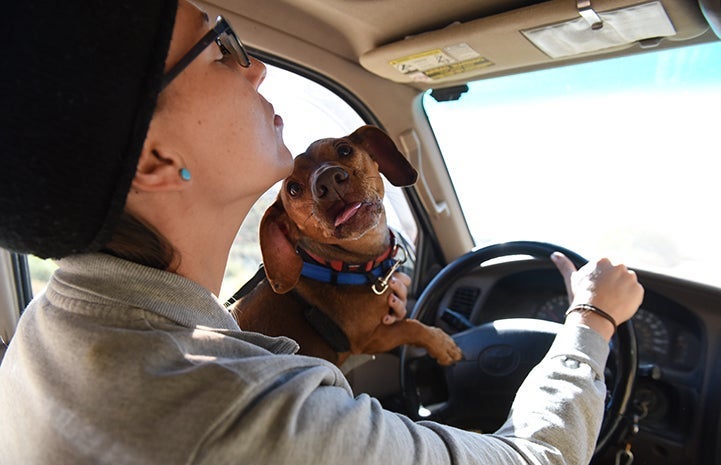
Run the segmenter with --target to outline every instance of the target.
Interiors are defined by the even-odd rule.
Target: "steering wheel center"
[[[481,352],[478,359],[479,367],[483,372],[490,376],[507,376],[515,372],[519,365],[521,357],[520,352],[510,345],[498,344],[487,348]]]

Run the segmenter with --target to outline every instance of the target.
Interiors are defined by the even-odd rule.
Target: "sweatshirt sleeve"
[[[531,372],[520,388],[505,424],[494,434],[480,434],[426,421],[417,423],[404,416],[384,410],[376,400],[366,395],[352,396],[339,371],[322,364],[287,371],[268,386],[248,405],[229,406],[228,415],[206,439],[194,463],[254,463],[335,465],[339,463],[419,465],[430,464],[585,464],[590,461],[603,416],[605,392],[603,372],[609,344],[599,335],[587,327],[567,325],[562,327],[547,355]]]

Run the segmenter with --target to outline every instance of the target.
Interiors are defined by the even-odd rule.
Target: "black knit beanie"
[[[58,258],[77,253],[99,250],[109,240],[125,202],[156,103],[177,9],[177,0],[91,0],[72,2],[49,0],[17,0],[4,3],[0,21],[0,247],[45,258]]]

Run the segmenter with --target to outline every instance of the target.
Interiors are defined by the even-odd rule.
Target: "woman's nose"
[[[248,68],[242,68],[248,79],[254,86],[257,89],[264,80],[267,73],[267,69],[265,64],[261,61],[251,56],[249,56],[251,64]]]

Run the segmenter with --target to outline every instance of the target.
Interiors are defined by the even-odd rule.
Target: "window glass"
[[[303,153],[310,143],[318,139],[332,137],[339,137],[349,134],[365,123],[355,110],[337,95],[326,88],[304,77],[276,67],[268,66],[268,75],[259,90],[273,105],[277,114],[282,115],[284,122],[284,140],[293,155]],[[262,261],[258,240],[258,225],[266,208],[275,200],[280,183],[268,191],[254,206],[240,230],[231,252],[220,297],[224,301],[241,287],[257,270]],[[384,204],[386,209],[389,226],[403,235],[411,244],[415,243],[417,232],[415,221],[401,189],[385,181],[386,194]]]
[[[469,92],[456,101],[439,103],[426,94],[423,102],[477,246],[512,240],[541,240],[565,246],[589,258],[607,255],[639,268],[721,286],[717,265],[721,259],[721,249],[716,245],[721,233],[715,205],[721,194],[716,158],[721,107],[721,42],[652,52],[616,59],[472,82]]]
[[[28,256],[28,262],[31,278],[31,284],[33,295],[37,295],[44,288],[57,266],[53,260],[48,259],[44,260],[34,256]]]
[[[294,155],[301,154],[312,141],[322,138],[345,136],[365,123],[355,110],[337,95],[319,84],[296,74],[269,65],[267,76],[259,90],[274,106],[276,113],[284,118],[284,141]],[[243,224],[231,250],[220,296],[225,301],[256,272],[262,260],[258,242],[258,225],[266,208],[274,202],[280,183],[263,195],[250,212]],[[401,189],[386,182],[386,194],[385,205],[390,226],[401,233],[411,244],[415,243],[417,231],[412,214]],[[56,266],[52,260],[43,260],[30,256],[29,261],[34,293],[38,293],[43,289]]]

